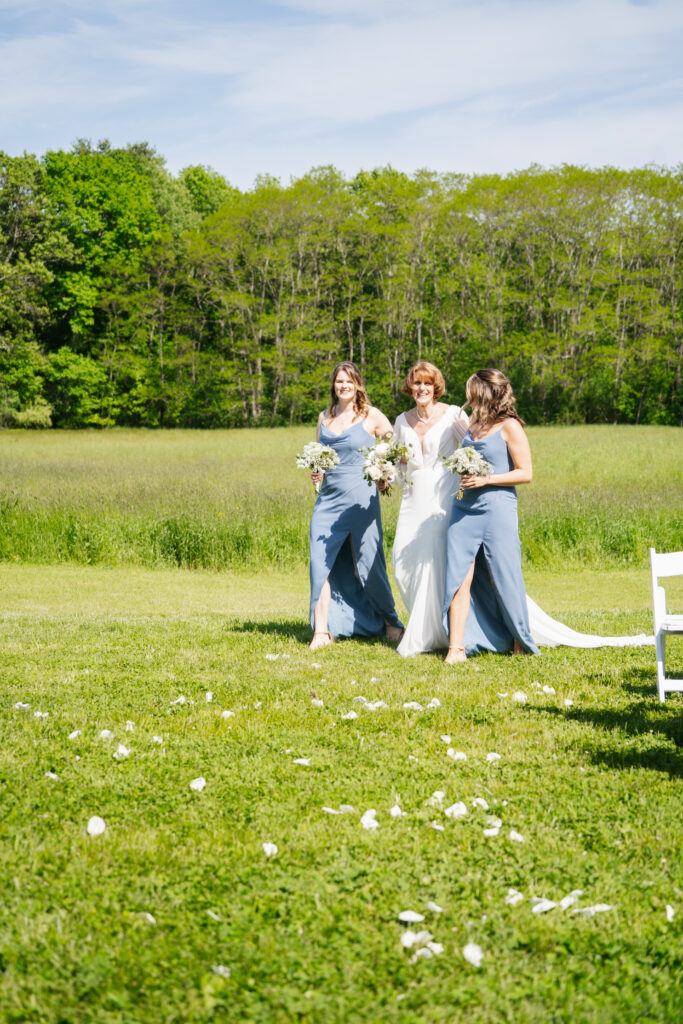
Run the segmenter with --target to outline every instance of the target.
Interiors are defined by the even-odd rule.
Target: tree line
[[[326,400],[331,367],[342,358],[355,360],[368,378],[372,400],[390,414],[405,406],[400,390],[404,372],[419,357],[442,367],[452,401],[461,401],[465,379],[481,365],[498,366],[510,376],[527,422],[607,422],[683,424],[683,168],[645,167],[637,170],[536,167],[502,176],[396,172],[390,166],[347,178],[332,167],[320,167],[288,184],[264,175],[247,191],[238,190],[212,169],[193,165],[174,176],[147,143],[120,148],[79,140],[71,150],[15,157],[0,153],[0,424],[18,426],[101,427],[113,425],[206,427],[286,424],[312,420]]]

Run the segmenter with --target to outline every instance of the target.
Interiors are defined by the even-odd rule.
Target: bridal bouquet
[[[409,448],[397,440],[392,434],[388,434],[385,438],[378,440],[372,447],[360,450],[366,452],[363,467],[363,474],[369,485],[376,483],[385,483],[389,485],[397,481],[404,482],[405,476],[399,464],[409,456]],[[391,492],[391,485],[380,492],[388,496]]]
[[[303,451],[297,454],[296,463],[298,468],[306,469],[314,473],[323,474],[327,471],[333,469],[339,462],[339,456],[334,449],[315,440],[305,445]],[[320,483],[315,483],[316,494],[320,488]]]
[[[477,450],[471,446],[463,447],[461,446],[450,456],[443,460],[452,473],[457,473],[461,476],[473,476],[488,475],[493,470],[491,464],[485,460]],[[461,487],[456,496],[457,501],[462,499],[464,492]]]

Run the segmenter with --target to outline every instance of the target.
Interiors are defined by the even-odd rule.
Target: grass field
[[[292,568],[306,563],[312,488],[294,462],[295,454],[311,436],[310,427],[259,431],[171,432],[140,431],[32,433],[6,430],[0,446],[0,559],[44,563],[69,561],[87,564],[169,566],[216,569],[267,566]],[[683,530],[683,460],[676,455],[683,447],[683,432],[677,427],[550,427],[529,429],[536,469],[533,485],[520,489],[521,533],[526,564],[542,567],[588,564],[609,567],[645,564],[650,543],[665,551],[679,546]],[[382,502],[387,548],[392,544],[399,501],[398,495]]]
[[[402,661],[386,643],[350,640],[313,654],[307,649],[307,571],[300,550],[311,502],[289,457],[306,435],[299,430],[261,434],[3,435],[3,475],[16,511],[4,514],[0,571],[3,696],[0,705],[0,1023],[113,1024],[448,1022],[452,1024],[627,1024],[680,1021],[683,1010],[683,865],[681,861],[682,696],[656,701],[653,648],[544,651],[538,659],[487,655],[450,670],[436,654]],[[562,508],[588,515],[580,494],[604,503],[601,521],[619,534],[636,508],[640,532],[651,508],[675,536],[681,471],[672,469],[674,432],[624,433],[618,458],[607,458],[609,432],[572,430],[533,434],[537,471],[523,515],[562,521]],[[579,629],[600,634],[651,631],[649,579],[639,531],[624,564],[601,543],[592,549],[585,530],[567,568],[527,564],[527,590],[546,610]],[[147,540],[123,549],[106,525],[176,519],[195,528],[231,511],[244,531],[260,508],[267,526],[287,510],[294,540],[282,567],[248,568],[261,541],[245,551],[242,569],[219,572],[164,568],[162,555],[148,556]],[[69,516],[74,528],[102,530],[101,564],[81,565],[86,549],[55,548]],[[581,451],[604,441],[599,467],[581,481]],[[650,488],[629,466],[641,464],[651,445]],[[683,643],[671,644],[671,669],[683,674]],[[43,524],[53,522],[31,549],[28,523]],[[105,820],[104,834],[89,836],[86,825],[94,815]],[[673,606],[683,611],[683,585],[671,590]],[[479,967],[464,956],[472,945],[483,951]],[[400,922],[406,909],[425,916],[421,923]],[[376,830],[361,824],[367,810],[376,810]],[[563,487],[542,467],[552,460]],[[12,536],[12,514],[27,533]],[[397,503],[385,504],[389,524]]]

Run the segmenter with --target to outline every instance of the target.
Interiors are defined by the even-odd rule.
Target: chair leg
[[[656,634],[657,683],[658,689],[658,694],[660,702],[664,703],[666,690],[665,685],[665,634],[661,632]]]

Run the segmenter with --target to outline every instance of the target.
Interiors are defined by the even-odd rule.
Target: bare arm
[[[367,428],[368,432],[377,438],[384,437],[388,434],[392,434],[392,427],[390,422],[386,416],[377,408],[371,406],[367,419]]]
[[[455,407],[459,409],[454,418],[453,427],[455,438],[458,444],[461,443],[466,433],[469,426],[469,418],[462,408]]]
[[[508,419],[500,431],[507,445],[513,463],[514,469],[506,473],[494,474],[487,476],[461,476],[461,488],[466,489],[472,489],[487,485],[512,486],[531,482],[533,474],[530,448],[527,436],[519,421],[512,419]]]
[[[316,432],[316,441],[320,441],[320,433],[321,427],[324,417],[324,411],[319,414],[317,423]],[[323,474],[319,473],[311,472],[311,479],[315,486],[323,481]]]

